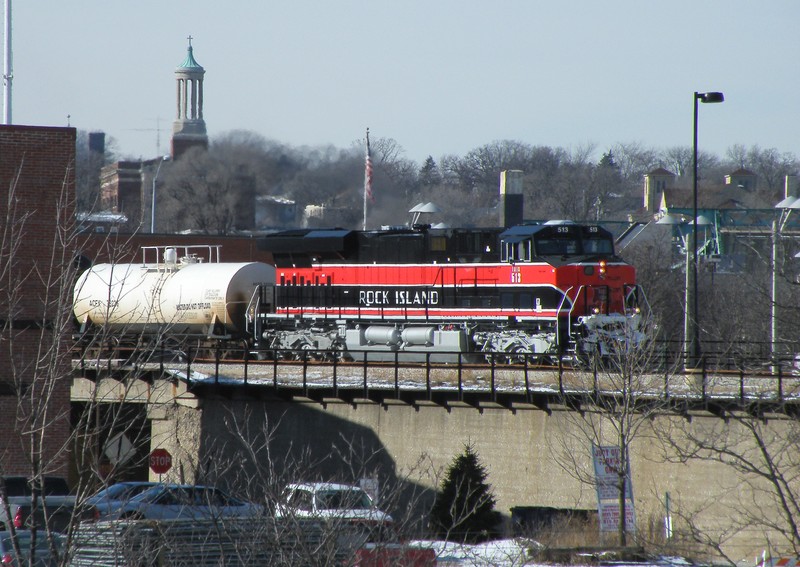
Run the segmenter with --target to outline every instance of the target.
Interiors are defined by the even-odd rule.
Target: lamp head
[[[705,93],[696,93],[696,98],[703,103],[720,103],[724,101],[724,96],[722,92],[709,92]]]
[[[665,213],[655,224],[664,225],[676,225],[683,224],[683,220],[678,216],[670,213]]]
[[[795,209],[800,208],[800,199],[797,197],[789,196],[777,203],[773,208],[780,209]]]

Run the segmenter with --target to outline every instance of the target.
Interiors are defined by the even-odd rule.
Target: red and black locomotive
[[[260,318],[259,340],[261,348],[291,351],[366,352],[371,359],[392,359],[399,354],[447,361],[464,353],[506,361],[553,360],[559,356],[579,356],[594,352],[605,354],[619,342],[640,342],[640,292],[636,283],[634,268],[614,254],[613,234],[599,226],[552,220],[541,224],[525,224],[506,229],[437,229],[426,226],[370,231],[335,229],[290,230],[269,235],[261,241],[261,246],[272,253],[275,265],[275,288],[264,288],[261,304],[271,306]]]

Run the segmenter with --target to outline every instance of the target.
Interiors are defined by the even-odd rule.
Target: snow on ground
[[[435,549],[437,557],[437,566],[482,567],[518,567],[526,564],[527,548],[536,544],[528,541],[512,539],[503,539],[475,545],[461,544],[440,541],[418,540],[410,542],[410,546]]]
[[[537,548],[541,545],[532,540],[516,539],[502,539],[474,545],[428,540],[417,540],[409,542],[409,546],[433,549],[437,556],[437,567],[447,566],[462,567],[552,567],[554,565],[540,564],[528,559],[528,550]],[[693,563],[681,557],[660,556],[643,563],[635,562],[614,562],[614,567],[691,567]],[[587,565],[592,562],[587,561]]]

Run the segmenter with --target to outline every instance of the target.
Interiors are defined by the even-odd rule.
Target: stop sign
[[[166,449],[158,448],[151,452],[149,460],[150,467],[153,472],[157,474],[164,474],[172,467],[172,456]]]

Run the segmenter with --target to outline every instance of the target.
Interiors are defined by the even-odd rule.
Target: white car
[[[169,484],[157,484],[125,501],[112,501],[106,509],[98,509],[95,518],[99,520],[120,519],[152,519],[156,520],[171,519],[251,518],[265,516],[264,507],[236,499],[213,487]]]
[[[132,498],[141,493],[159,484],[155,482],[139,481],[124,481],[110,485],[91,496],[85,500],[84,506],[94,513],[94,519],[108,515],[111,510],[121,507]]]
[[[377,508],[368,494],[358,486],[324,482],[290,484],[284,489],[282,501],[278,508],[277,516],[285,518],[323,520],[333,522],[343,522],[368,533],[368,539],[374,541],[382,541],[393,538],[393,520],[391,516]]]

